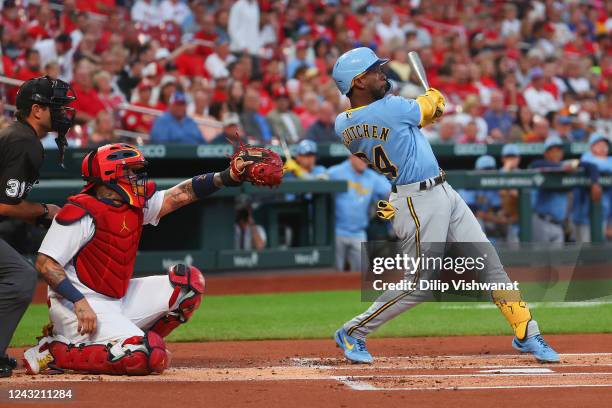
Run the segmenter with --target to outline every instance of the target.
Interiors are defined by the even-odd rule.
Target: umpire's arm
[[[0,203],[0,216],[19,219],[31,223],[38,223],[40,217],[51,220],[59,210],[59,207],[50,204],[46,206],[48,210],[45,210],[45,205],[26,201],[22,201],[17,204],[12,204]]]

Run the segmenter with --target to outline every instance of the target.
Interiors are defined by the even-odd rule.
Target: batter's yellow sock
[[[526,303],[522,299],[519,291],[513,290],[497,290],[492,292],[492,298],[495,303],[512,328],[516,337],[520,340],[524,340],[527,334],[527,327],[529,322],[532,318],[529,308]]]

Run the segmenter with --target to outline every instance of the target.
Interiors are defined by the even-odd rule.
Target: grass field
[[[245,340],[267,339],[331,338],[334,332],[342,323],[365,310],[370,304],[360,302],[360,291],[326,291],[320,292],[219,296],[206,296],[200,308],[188,324],[179,327],[170,337],[169,341]],[[427,303],[420,305],[383,326],[375,335],[382,337],[472,335],[511,335],[511,330],[494,305],[486,303]],[[612,332],[612,303],[533,303],[533,313],[544,333],[585,333]],[[48,321],[46,305],[31,305],[21,322],[12,342],[13,347],[33,344],[43,325]]]

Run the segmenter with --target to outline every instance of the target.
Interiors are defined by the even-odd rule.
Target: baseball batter
[[[82,174],[87,183],[80,193],[71,197],[55,218],[39,250],[36,267],[49,285],[49,312],[52,328],[38,344],[24,353],[24,363],[29,374],[36,374],[48,368],[106,374],[143,375],[162,372],[170,364],[170,356],[163,339],[179,325],[185,323],[200,305],[205,283],[201,272],[193,266],[177,265],[169,269],[168,275],[131,279],[143,225],[157,225],[161,218],[186,205],[206,197],[224,186],[239,186],[254,167],[259,165],[241,150],[232,157],[229,168],[219,173],[209,173],[194,177],[164,191],[155,191],[154,183],[148,181],[145,170],[146,162],[141,152],[131,145],[119,143],[103,146],[89,153],[82,162]],[[278,161],[272,168],[275,175],[272,184],[279,182],[283,163],[276,154]],[[266,174],[269,168],[265,167],[257,175]]]
[[[403,253],[418,257],[427,253],[429,243],[461,242],[484,243],[488,241],[479,224],[467,205],[449,184],[439,167],[430,145],[419,129],[439,119],[444,110],[445,99],[438,90],[431,88],[414,100],[396,96],[386,95],[391,87],[381,67],[389,60],[378,58],[371,49],[363,47],[346,52],[338,59],[333,68],[333,77],[340,91],[350,99],[351,108],[336,117],[335,132],[351,153],[361,158],[390,180],[392,187],[389,202],[396,214],[393,218],[393,228],[401,243]],[[418,290],[385,293],[365,312],[344,324],[335,334],[335,341],[349,361],[360,363],[371,363],[373,359],[366,347],[366,336],[391,319],[428,298],[428,294]],[[532,353],[541,362],[559,362],[559,356],[542,338],[537,324],[517,291],[492,291],[492,298],[514,331],[513,347],[522,352]],[[487,282],[510,282],[495,252],[489,259],[486,275]]]

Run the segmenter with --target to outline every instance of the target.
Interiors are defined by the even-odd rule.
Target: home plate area
[[[289,381],[307,381],[313,383],[336,381],[355,391],[409,391],[416,392],[426,390],[471,390],[539,388],[612,387],[612,353],[581,353],[577,354],[561,354],[561,364],[540,364],[530,355],[492,355],[412,356],[378,357],[372,365],[351,364],[342,358],[308,358],[294,357],[281,360],[279,364],[216,368],[196,366],[170,368],[164,374],[140,377],[77,374],[28,376],[20,370],[11,378],[7,379],[6,384],[27,384],[47,382],[161,382],[170,383],[174,382],[227,383],[260,382],[282,384]]]

